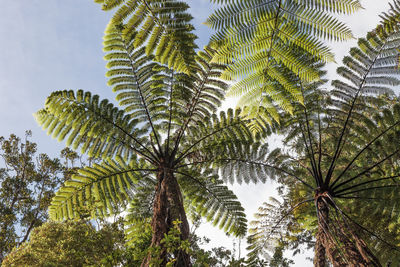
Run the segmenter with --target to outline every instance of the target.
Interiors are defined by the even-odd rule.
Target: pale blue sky
[[[34,132],[32,140],[38,143],[39,151],[55,156],[64,146],[46,135],[35,123],[32,114],[42,107],[47,96],[54,90],[71,89],[84,89],[108,98],[114,98],[110,88],[106,87],[105,64],[103,60],[102,43],[103,31],[108,21],[109,15],[101,10],[99,6],[91,0],[15,0],[3,2],[0,12],[0,136],[7,136],[12,132],[22,137],[25,130],[30,129]],[[353,30],[356,37],[361,37],[379,21],[378,14],[388,8],[388,0],[361,0],[365,9],[347,20]],[[271,184],[266,185],[232,186],[246,208],[250,221],[256,209],[274,193]],[[209,14],[211,7],[209,0],[190,0],[192,7],[192,14],[195,18],[194,23],[198,30],[199,39],[197,44],[201,47],[207,43],[210,32],[205,25],[201,24]],[[214,244],[224,244],[228,242],[222,233],[217,229],[206,227],[201,230],[204,235],[216,237]],[[351,46],[355,44],[355,41],[333,45],[338,63]],[[296,266],[306,266],[303,260],[298,259]],[[333,74],[336,67],[332,64],[328,70]]]

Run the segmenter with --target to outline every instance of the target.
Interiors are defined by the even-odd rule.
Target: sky
[[[91,0],[14,0],[3,2],[0,11],[0,135],[6,137],[13,133],[22,137],[26,130],[33,130],[32,141],[37,142],[39,151],[57,157],[64,145],[49,137],[34,121],[33,113],[43,107],[45,99],[52,91],[67,89],[84,89],[99,95],[103,98],[115,99],[110,88],[106,86],[104,54],[102,50],[102,42],[103,32],[111,13],[105,13]],[[355,37],[362,37],[380,21],[379,14],[388,9],[388,0],[361,0],[364,10],[344,19],[351,28]],[[275,187],[270,181],[265,184],[230,186],[242,202],[250,221],[259,206],[271,196],[276,196]],[[211,32],[203,23],[210,13],[212,6],[209,0],[189,0],[198,38],[197,43],[199,47],[206,45]],[[212,245],[231,246],[232,240],[227,239],[221,231],[206,224],[198,232],[212,238]],[[338,64],[351,47],[356,45],[356,39],[343,43],[331,43]],[[311,264],[303,259],[311,253],[309,253],[295,258],[295,266],[302,267]],[[329,64],[328,69],[328,77],[335,77],[336,64]],[[224,106],[233,106],[234,100],[228,99]],[[276,140],[268,140],[273,144]],[[242,249],[242,255],[246,252]]]

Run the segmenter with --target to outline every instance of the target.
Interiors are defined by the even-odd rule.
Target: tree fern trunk
[[[314,250],[315,250],[314,261],[314,266],[317,267],[326,267],[327,265],[326,252],[325,242],[326,244],[326,237],[327,225],[329,221],[329,210],[326,204],[322,201],[317,201],[316,205],[319,213],[320,218],[319,216],[318,231],[316,237],[316,242]]]
[[[323,244],[324,233],[321,233],[322,230],[320,226],[318,229],[318,232],[316,236],[316,243],[314,248],[315,252],[314,261],[314,266],[317,267],[325,267],[326,265],[326,255],[325,248]]]
[[[341,219],[337,218],[330,222],[329,215],[328,198],[324,200],[322,195],[316,202],[319,217],[318,230],[316,237],[314,266],[319,267],[326,267],[328,259],[331,264],[335,267],[382,267],[376,256],[372,253],[366,244],[345,220],[344,218]]]
[[[176,179],[171,171],[164,169],[157,174],[158,182],[153,207],[152,229],[153,233],[152,239],[151,248],[160,248],[160,253],[158,257],[160,261],[160,266],[165,266],[169,260],[169,256],[161,241],[173,226],[173,222],[177,220],[181,222],[180,226],[181,236],[181,240],[187,240],[189,237],[189,226],[183,204],[183,200],[179,185]],[[184,267],[191,266],[189,254],[182,250],[178,250],[173,255],[176,260],[174,266]],[[155,260],[153,255],[149,252],[149,253],[142,263],[142,267],[150,266],[151,260]]]

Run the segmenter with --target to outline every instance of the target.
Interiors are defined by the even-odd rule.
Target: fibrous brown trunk
[[[326,246],[325,242],[327,237],[326,233],[327,225],[329,222],[329,210],[326,204],[322,202],[317,200],[316,203],[317,209],[319,213],[318,231],[316,237],[316,242],[314,250],[315,250],[314,261],[314,266],[317,267],[324,267],[327,265],[326,252]]]
[[[321,227],[318,227],[318,231],[316,237],[316,243],[314,249],[315,253],[314,260],[314,266],[317,267],[325,267],[326,265],[326,254],[325,247],[323,244],[324,234]]]
[[[153,233],[151,247],[157,247],[161,249],[158,258],[161,261],[160,266],[165,266],[169,259],[170,255],[169,255],[161,242],[165,235],[174,227],[173,222],[179,220],[180,222],[181,240],[188,240],[190,230],[183,204],[183,199],[178,182],[171,171],[168,169],[161,169],[157,175],[157,180],[158,180],[153,207],[153,216],[151,224]],[[184,267],[188,267],[192,266],[190,262],[190,257],[184,250],[179,250],[174,253],[173,257],[177,260],[174,262],[174,266]],[[143,261],[141,266],[144,267],[150,266],[153,256],[150,252]]]
[[[341,219],[337,218],[333,221],[329,221],[329,208],[328,204],[331,198],[325,198],[322,193],[319,197],[316,197],[316,204],[319,216],[318,230],[316,238],[314,264],[317,267],[323,267],[327,266],[327,257],[334,267],[343,267],[347,266],[352,267],[371,267],[369,266],[382,267],[378,260],[369,249],[367,245],[347,222],[344,218]]]

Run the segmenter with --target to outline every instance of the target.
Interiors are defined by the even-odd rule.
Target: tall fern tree
[[[252,0],[248,1],[232,0],[210,0],[223,5],[207,19],[207,24],[217,32],[212,38],[215,42],[223,44],[214,61],[221,63],[229,63],[229,67],[223,73],[224,78],[238,80],[229,90],[230,96],[242,96],[242,101],[238,104],[249,106],[246,113],[253,117],[258,115],[260,105],[267,112],[267,116],[276,120],[280,117],[277,113],[279,109],[293,113],[293,102],[303,102],[303,97],[297,85],[297,80],[300,79],[304,82],[311,82],[319,79],[318,73],[309,61],[311,56],[323,62],[329,62],[334,61],[334,56],[322,40],[331,40],[342,41],[352,38],[351,31],[341,22],[335,18],[335,14],[351,14],[362,8],[358,0],[341,0],[333,1],[311,0]]]
[[[172,260],[175,266],[191,266],[189,256],[183,249],[171,255],[163,248],[161,241],[173,226],[174,221],[180,221],[181,238],[186,241],[189,237],[189,226],[184,207],[184,200],[192,208],[229,233],[243,236],[246,232],[246,218],[242,207],[233,193],[225,186],[215,169],[199,167],[190,163],[197,160],[206,158],[211,150],[224,146],[226,153],[236,151],[231,148],[243,143],[252,143],[255,139],[246,127],[246,122],[239,117],[239,111],[221,112],[219,116],[215,113],[223,98],[227,85],[218,78],[226,66],[210,62],[216,51],[209,46],[195,56],[195,72],[190,75],[174,71],[167,66],[154,61],[154,56],[146,54],[146,47],[136,48],[134,40],[139,33],[126,34],[125,25],[118,24],[113,31],[108,28],[104,43],[108,70],[109,84],[117,94],[116,98],[122,110],[88,92],[57,91],[51,94],[46,101],[45,108],[36,113],[37,120],[49,134],[61,141],[66,140],[66,144],[91,156],[104,159],[102,163],[82,169],[58,191],[52,202],[49,212],[52,219],[59,220],[80,217],[84,210],[90,210],[91,217],[106,216],[116,214],[131,201],[135,199],[135,195],[152,188],[152,226],[153,234],[151,247],[161,247],[159,258],[162,266]],[[154,262],[154,254],[150,253],[142,265],[147,266]]]
[[[398,262],[400,255],[400,249],[398,245],[399,221],[400,215],[398,205],[399,185],[399,156],[400,114],[398,99],[393,96],[392,89],[400,84],[398,64],[400,37],[397,27],[388,27],[384,22],[364,38],[359,39],[358,46],[350,49],[350,55],[343,59],[344,65],[337,70],[343,79],[332,81],[332,91],[319,91],[320,83],[300,84],[305,100],[305,105],[296,105],[294,116],[286,120],[285,142],[290,152],[274,151],[277,163],[255,160],[251,164],[269,169],[274,168],[277,178],[289,188],[285,198],[290,200],[290,207],[284,212],[276,217],[273,224],[268,217],[268,234],[263,234],[263,230],[256,229],[252,239],[251,256],[255,256],[262,252],[268,240],[285,222],[289,224],[294,220],[316,236],[314,266],[325,266],[329,260],[334,266],[381,266],[386,261]],[[397,1],[390,14],[397,14],[399,5]],[[385,94],[388,96],[376,98],[376,94]]]

